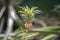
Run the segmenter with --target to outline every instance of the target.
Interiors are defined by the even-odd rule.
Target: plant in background
[[[20,7],[20,6],[18,7],[22,10],[18,11],[24,19],[25,21],[25,29],[26,27],[25,31],[20,25],[20,29],[22,30],[20,30],[22,33],[22,38],[20,39],[24,40],[28,40],[28,38],[26,38],[27,34],[29,35],[28,31],[29,32],[31,30],[32,26],[32,18],[35,16],[33,15],[40,12],[40,10],[36,9],[39,7],[35,7],[29,8],[28,6],[24,7]],[[23,24],[22,23],[22,25],[23,25]],[[14,40],[15,40],[15,39],[14,38]]]
[[[18,6],[23,10],[21,11],[19,11],[17,12],[22,13],[22,17],[24,18],[25,22],[25,26],[26,30],[30,30],[32,26],[32,22],[31,22],[33,17],[35,16],[33,15],[40,12],[40,10],[36,9],[39,7],[35,7],[29,8],[28,6],[24,7],[22,7]]]
[[[18,28],[19,30],[17,30],[18,33],[16,33],[17,34],[12,37],[13,38],[13,40],[29,40],[29,39],[34,39],[34,37],[39,35],[46,35],[41,38],[41,40],[55,40],[55,38],[60,34],[60,27],[59,26],[53,26],[51,27],[49,26],[49,27],[42,27],[42,28],[31,28],[32,27],[32,19],[34,16],[34,14],[39,12],[41,11],[37,10],[37,7],[32,7],[32,8],[29,8],[27,5],[26,7],[21,7],[19,6],[22,9],[22,11],[18,11],[22,16],[24,18],[25,21],[25,27],[26,29],[23,28],[21,25],[19,25],[19,28]],[[22,24],[23,26],[24,24]],[[21,23],[20,24],[21,24]],[[27,30],[27,31],[26,31]]]

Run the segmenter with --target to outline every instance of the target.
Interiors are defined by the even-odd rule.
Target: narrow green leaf
[[[55,34],[50,34],[46,36],[42,39],[40,40],[49,40],[55,37],[56,36],[58,35]]]
[[[49,27],[45,27],[39,28],[33,28],[30,30],[41,31],[42,30],[43,31],[48,30],[46,31],[51,30],[60,30],[60,27],[58,26],[53,27],[55,26],[50,27],[49,25]]]

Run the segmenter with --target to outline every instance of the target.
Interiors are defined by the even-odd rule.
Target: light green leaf
[[[42,39],[40,40],[49,40],[57,36],[56,34],[50,34],[46,36]]]

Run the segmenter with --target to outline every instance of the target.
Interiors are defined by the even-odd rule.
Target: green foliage
[[[36,9],[39,7],[35,7],[29,8],[28,6],[24,7],[20,7],[20,6],[18,7],[22,9],[22,11],[18,11],[20,14],[21,12],[22,17],[26,20],[28,21],[29,19],[31,21],[34,15],[35,14],[40,12],[40,10]]]
[[[58,26],[53,26],[55,27],[51,26],[53,27],[45,27],[34,29],[36,28],[30,29],[32,30],[26,33],[26,30],[23,30],[23,33],[20,29],[19,31],[21,32],[17,33],[15,34],[17,35],[13,36],[14,40],[17,39],[15,40],[19,39],[23,40],[23,34],[26,40],[27,38],[27,40],[30,39],[34,39],[35,36],[41,35],[44,34],[42,35],[46,34],[47,35],[43,37],[42,40],[51,40],[56,37],[60,34],[60,27]]]
[[[12,36],[13,40],[29,40],[29,39],[34,39],[34,37],[39,36],[39,35],[45,35],[45,36],[43,36],[43,38],[41,40],[54,40],[60,34],[60,26],[49,26],[49,27],[42,27],[42,28],[32,28],[30,31],[27,32],[27,31],[22,27],[23,24],[22,24],[18,22],[20,20],[16,21],[17,24],[19,25],[19,27],[18,30],[16,31],[16,35]],[[32,18],[33,18],[33,16],[36,13],[40,12],[39,10],[37,10],[37,7],[32,7],[32,8],[29,8],[27,5],[26,7],[20,7],[22,9],[22,11],[19,11],[19,13],[21,13],[23,15],[22,17],[24,17],[25,20],[28,20],[31,21]],[[46,35],[45,34],[46,34]]]
[[[50,34],[46,36],[42,39],[40,40],[50,40],[58,35],[55,34]]]

